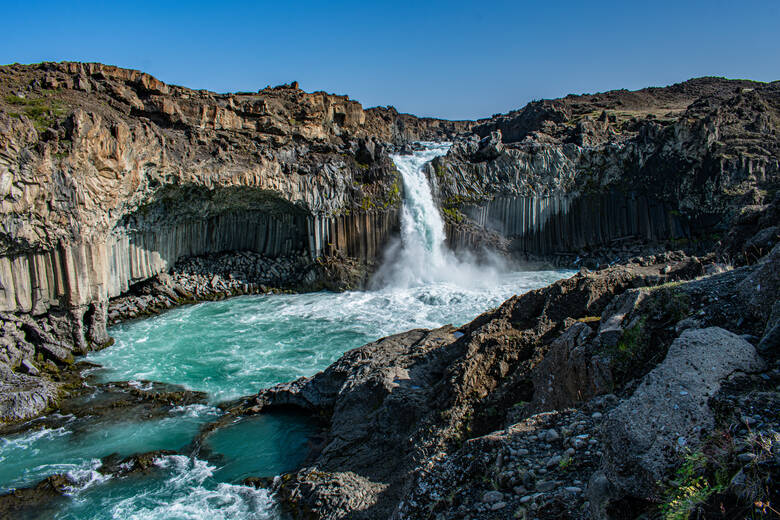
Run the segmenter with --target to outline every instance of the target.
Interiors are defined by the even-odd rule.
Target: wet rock
[[[123,458],[116,454],[109,455],[101,460],[101,466],[96,470],[105,475],[124,476],[129,474],[148,473],[157,469],[156,461],[161,457],[171,455],[175,455],[177,452],[169,450],[156,450],[149,452],[136,454]]]
[[[68,476],[59,474],[48,477],[34,487],[22,488],[17,489],[8,494],[0,495],[0,518],[25,518],[27,514],[34,514],[38,517],[56,513],[58,502],[69,489],[75,484]]]
[[[7,422],[15,422],[27,420],[37,416],[55,404],[59,397],[60,385],[44,378],[12,372],[6,365],[0,363],[0,423]]]

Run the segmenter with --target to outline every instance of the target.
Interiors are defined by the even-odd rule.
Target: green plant
[[[24,98],[14,95],[7,95],[4,101],[10,105],[20,107],[23,113],[31,120],[37,131],[42,131],[51,126],[56,120],[64,115],[66,110],[62,103],[54,99],[50,99],[46,97],[36,98]],[[14,112],[9,114],[13,117],[19,117],[20,113]]]
[[[571,465],[574,459],[570,456],[565,456],[558,462],[559,469],[563,470],[567,470]]]
[[[690,297],[686,292],[681,289],[683,282],[670,282],[651,288],[650,293],[652,297],[648,303],[648,311],[653,314],[663,317],[667,323],[675,323],[691,314],[691,302]]]
[[[709,497],[715,493],[721,492],[725,489],[726,483],[717,483],[713,486],[705,476],[709,458],[701,451],[685,454],[683,464],[676,470],[674,479],[668,489],[665,501],[661,505],[660,510],[665,520],[687,520],[692,511],[699,505],[705,502]]]
[[[617,344],[616,349],[620,357],[632,359],[643,347],[645,342],[644,333],[644,329],[647,318],[643,315],[633,326],[625,330]]]

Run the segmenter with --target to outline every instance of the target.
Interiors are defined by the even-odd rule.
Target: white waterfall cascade
[[[408,155],[395,155],[391,156],[403,179],[404,189],[404,198],[401,217],[401,241],[389,246],[383,265],[374,278],[374,285],[381,287],[406,288],[436,283],[442,283],[465,287],[482,286],[496,286],[502,267],[498,261],[478,265],[470,258],[456,257],[446,244],[444,222],[434,202],[430,185],[424,171],[425,165],[436,157],[447,154],[451,143],[422,143],[425,148]]]

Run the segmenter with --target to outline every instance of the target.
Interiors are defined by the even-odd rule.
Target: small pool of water
[[[298,468],[313,448],[313,440],[320,430],[320,426],[314,421],[304,415],[287,412],[277,412],[240,418],[230,425],[217,430],[207,437],[204,445],[215,457],[218,467],[214,475],[220,481],[238,483],[249,477],[272,477]]]

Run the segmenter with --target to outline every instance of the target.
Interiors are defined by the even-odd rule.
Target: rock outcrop
[[[603,517],[609,497],[599,494],[603,487],[601,479],[605,477],[610,484],[618,488],[615,492],[618,497],[627,495],[648,500],[661,501],[656,487],[678,463],[681,453],[698,448],[715,426],[714,414],[707,403],[719,391],[721,382],[738,372],[748,373],[761,371],[764,366],[753,345],[736,335],[718,327],[684,331],[671,345],[664,361],[647,375],[633,394],[610,412],[604,421],[602,434],[606,448],[603,460],[604,470],[596,473],[592,478],[591,506],[595,517]]]
[[[459,329],[416,330],[383,339],[349,352],[321,374],[265,390],[232,406],[221,422],[242,414],[271,413],[280,408],[299,408],[329,424],[322,451],[304,468],[275,480],[273,487],[295,518],[510,518],[516,515],[539,518],[632,518],[668,500],[666,507],[681,507],[667,483],[688,452],[710,452],[711,432],[731,428],[749,442],[750,432],[729,425],[739,408],[713,403],[740,373],[754,378],[742,395],[757,396],[755,388],[763,388],[759,423],[770,436],[777,423],[765,401],[775,395],[780,372],[758,355],[755,345],[769,325],[768,304],[748,305],[755,295],[740,288],[762,284],[762,296],[780,289],[768,266],[778,267],[773,254],[757,264],[701,276],[715,264],[673,253],[579,275],[511,299]],[[731,475],[741,470],[750,455],[726,454],[721,462]],[[736,489],[722,488],[730,503],[741,503]],[[754,455],[771,466],[771,452]],[[769,470],[756,471],[751,478],[766,479]]]

